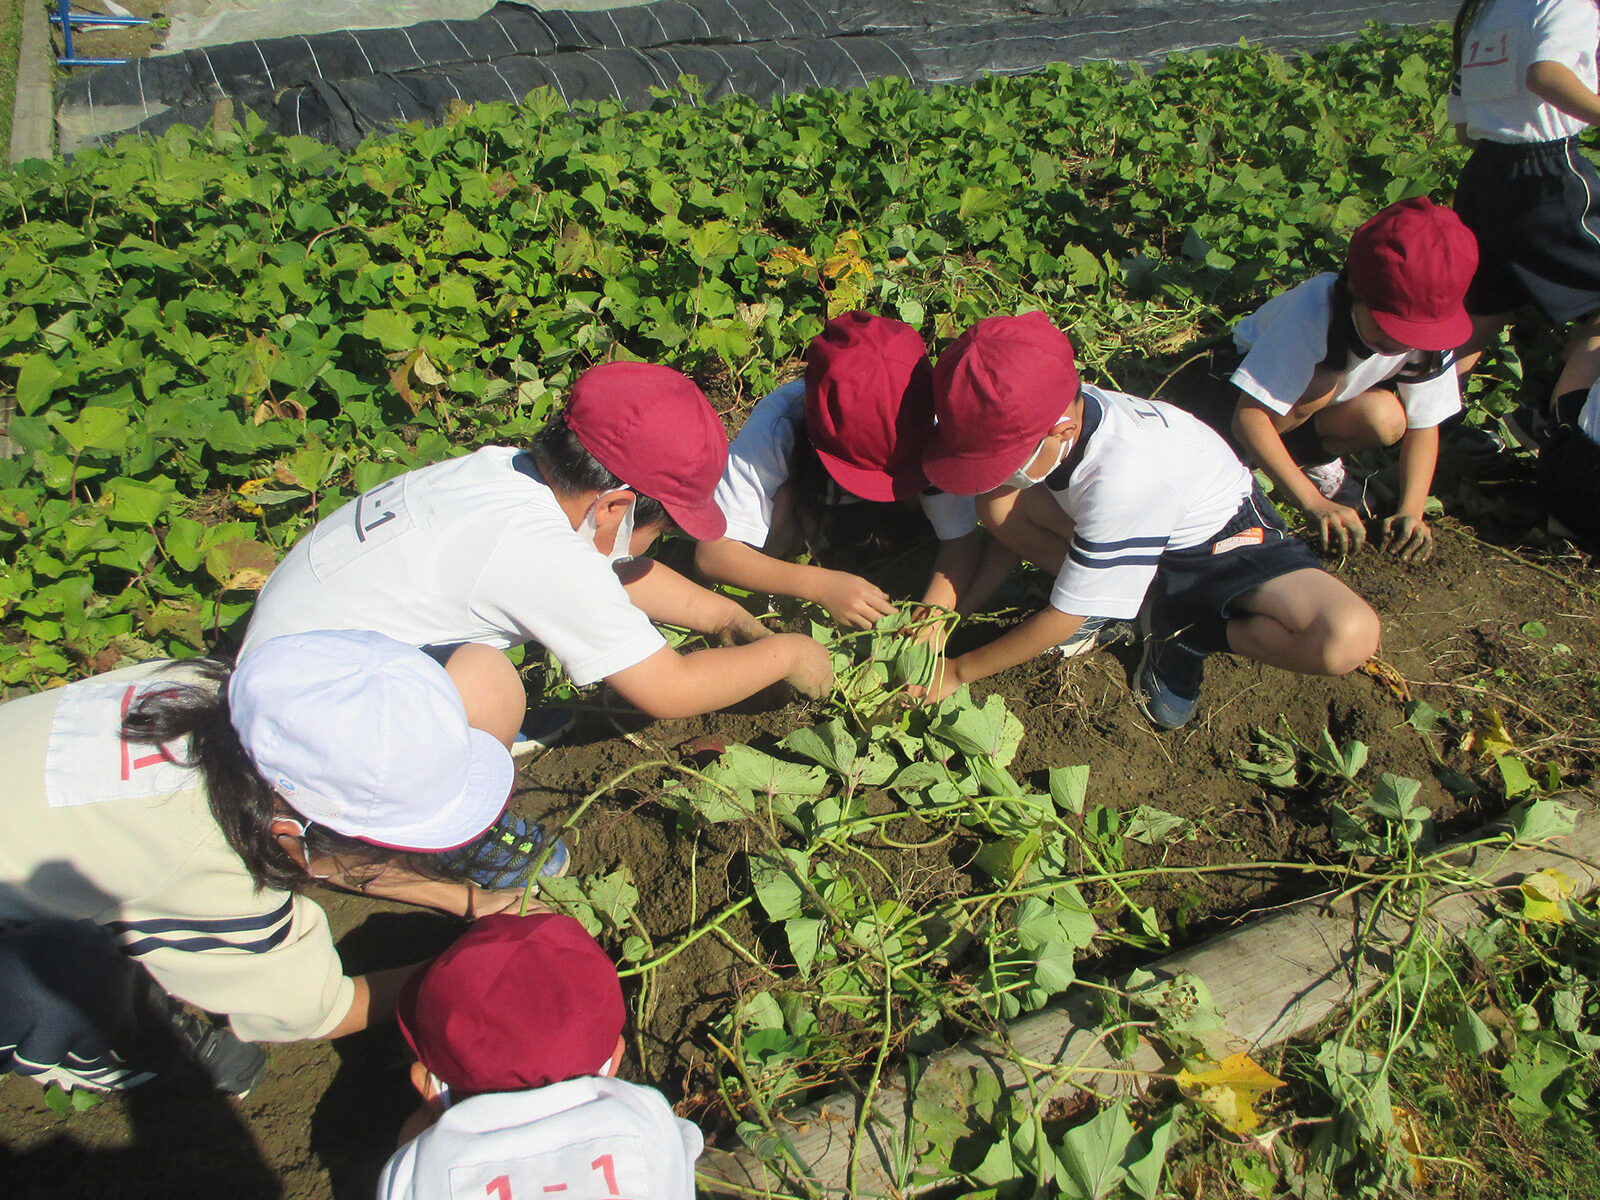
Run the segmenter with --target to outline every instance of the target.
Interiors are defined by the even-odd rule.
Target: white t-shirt
[[[1234,343],[1246,357],[1230,379],[1236,386],[1275,413],[1286,414],[1303,395],[1316,369],[1328,352],[1328,337],[1333,319],[1332,296],[1337,276],[1327,272],[1278,295],[1234,326]],[[1453,361],[1445,355],[1441,372],[1428,378],[1398,379],[1394,389],[1405,409],[1408,428],[1432,428],[1461,410],[1462,404]],[[1330,403],[1343,403],[1400,374],[1431,357],[1420,350],[1393,355],[1375,353],[1363,358],[1352,350]]]
[[[777,388],[757,403],[730,446],[728,463],[713,496],[728,520],[727,536],[760,549],[765,546],[772,528],[774,496],[790,475],[795,444],[805,421],[805,381],[800,378]],[[921,496],[921,505],[939,540],[954,540],[979,528],[974,499],[931,490]],[[839,489],[838,503],[858,503],[861,499]]]
[[[1577,423],[1580,431],[1592,442],[1600,445],[1600,379],[1591,387],[1584,403],[1580,410]]]
[[[1508,143],[1546,142],[1574,137],[1588,125],[1539,98],[1525,86],[1527,70],[1534,62],[1551,61],[1568,67],[1591,91],[1597,88],[1596,52],[1600,34],[1600,12],[1593,0],[1490,0],[1465,35],[1461,66],[1453,82],[1447,108],[1452,122],[1466,125],[1468,135],[1474,139]]]
[[[658,1091],[611,1078],[584,1077],[528,1091],[476,1095],[448,1108],[437,1122],[395,1153],[380,1174],[378,1200],[541,1200],[553,1196],[566,1200],[694,1200],[694,1165],[704,1146],[699,1128],[676,1117]]]
[[[354,984],[345,976],[322,909],[304,896],[258,888],[211,815],[200,772],[180,765],[188,750],[126,743],[120,737],[121,716],[149,689],[201,682],[193,672],[153,663],[129,668],[0,704],[0,768],[7,782],[0,835],[0,922],[55,918],[92,921],[112,931],[123,953],[145,966],[166,991],[205,1010],[227,1015],[234,1032],[250,1041],[288,1041],[323,1036],[343,1019],[354,996]]]
[[[1082,432],[1067,460],[1042,483],[1074,524],[1074,535],[1051,594],[1050,605],[1068,614],[1126,619],[1136,616],[1164,551],[1202,545],[1230,520],[1253,489],[1253,476],[1219,435],[1195,417],[1171,405],[1087,386],[1082,387],[1084,409]]]
[[[325,629],[369,629],[415,647],[475,642],[502,649],[536,640],[555,654],[575,683],[582,687],[642,661],[666,643],[641,609],[634,606],[607,559],[574,530],[547,484],[513,467],[519,450],[490,446],[472,454],[409,472],[374,488],[328,517],[297,543],[269,579],[256,604],[241,651],[243,656],[274,636]]]

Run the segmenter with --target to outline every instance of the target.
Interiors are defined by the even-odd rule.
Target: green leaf
[[[1537,784],[1522,761],[1511,755],[1500,755],[1495,757],[1495,763],[1501,777],[1508,799],[1514,799],[1538,788]]]
[[[48,354],[36,353],[24,359],[20,367],[15,387],[15,396],[18,409],[25,414],[32,414],[48,403],[59,380],[64,374]]]
[[[1148,1126],[1136,1136],[1124,1156],[1126,1174],[1123,1184],[1143,1200],[1158,1200],[1167,1157],[1177,1133],[1176,1114],[1169,1114],[1164,1120]]]
[[[1084,810],[1089,772],[1089,765],[1075,765],[1062,767],[1051,767],[1048,772],[1049,790],[1052,800],[1058,809],[1081,816]]]
[[[1006,766],[1014,756],[1023,734],[1022,722],[1008,711],[1002,696],[991,693],[981,708],[972,705],[943,707],[929,731],[930,735],[969,755],[988,756],[998,768]]]
[[[1497,1038],[1471,1008],[1464,1008],[1452,1029],[1452,1041],[1458,1051],[1472,1058],[1479,1058],[1497,1045]]]
[[[1118,1189],[1126,1173],[1121,1161],[1136,1133],[1126,1113],[1126,1100],[1118,1100],[1087,1121],[1066,1131],[1056,1149],[1058,1159],[1067,1177],[1058,1181],[1062,1186],[1061,1195],[1075,1200],[1102,1200]]]
[[[1140,803],[1129,815],[1123,829],[1123,836],[1150,845],[1164,844],[1185,836],[1192,836],[1193,824],[1187,819],[1172,813]]]
[[[52,415],[51,424],[74,451],[81,453],[90,450],[118,452],[127,444],[129,417],[124,410],[94,405],[83,410],[75,420],[68,420]]]
[[[1521,843],[1536,843],[1570,835],[1574,831],[1578,813],[1571,807],[1555,800],[1541,799],[1523,802],[1506,814],[1515,841]]]
[[[851,773],[857,751],[857,741],[841,720],[834,718],[821,725],[797,728],[778,743],[779,747],[817,763],[838,775],[848,777]]]
[[[765,854],[751,856],[749,860],[753,889],[759,902],[772,921],[784,921],[799,915],[802,911],[803,891],[793,876],[806,877],[810,872],[809,857],[804,851],[785,849],[781,852],[787,857],[788,862],[781,862]]]
[[[418,343],[415,319],[411,314],[390,309],[372,309],[363,314],[360,327],[362,336],[377,343],[386,351],[393,353],[405,353],[415,348]]]

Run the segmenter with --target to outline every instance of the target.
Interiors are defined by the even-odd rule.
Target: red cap
[[[808,349],[806,376],[806,430],[821,462],[842,489],[867,500],[887,501],[915,496],[927,485],[920,466],[921,449],[933,425],[932,368],[919,332],[904,322],[855,310],[830,320]]]
[[[660,501],[677,525],[696,540],[714,541],[726,532],[726,519],[712,498],[729,453],[726,433],[700,388],[679,372],[664,366],[635,362],[612,362],[589,368],[574,383],[565,416],[568,426],[594,458],[636,492]]]
[[[1070,340],[1040,311],[1016,316],[996,316],[977,321],[943,352],[934,371],[936,425],[923,454],[923,468],[929,480],[943,490],[956,495],[977,495],[997,487],[1024,462],[1079,394],[1079,377]]]
[[[1379,212],[1352,235],[1348,259],[1348,278],[1356,297],[1367,304],[1378,327],[1391,339],[1418,350],[1439,351],[1453,349],[1467,342],[1473,326],[1463,302],[1477,267],[1480,254],[1475,237],[1452,210],[1436,205],[1424,196],[1395,203]]]
[[[526,916],[499,914],[481,918],[442,954],[413,974],[399,994],[397,1013],[401,1031],[425,1068],[459,1095],[525,1090],[600,1072],[613,1053],[625,1023],[625,1009],[616,967],[594,939],[570,916],[543,913]]]

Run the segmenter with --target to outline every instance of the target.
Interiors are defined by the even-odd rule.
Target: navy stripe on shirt
[[[1165,536],[1139,537],[1100,542],[1078,537],[1073,538],[1075,544],[1088,552],[1099,553],[1107,553],[1123,549],[1137,547],[1166,547],[1169,539]]]
[[[222,918],[158,918],[136,921],[108,921],[105,926],[118,936],[131,933],[148,934],[175,932],[212,933],[264,930],[276,924],[290,915],[294,898],[289,897],[273,912],[251,916]]]
[[[273,949],[287,938],[292,928],[292,922],[285,922],[282,927],[268,937],[248,942],[238,942],[211,937],[177,938],[149,937],[136,942],[125,944],[120,948],[125,954],[136,957],[162,949],[175,949],[189,952],[222,949],[254,953],[264,953]]]

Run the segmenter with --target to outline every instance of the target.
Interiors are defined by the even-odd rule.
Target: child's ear
[[[415,1089],[430,1108],[442,1108],[441,1097],[437,1082],[421,1061],[413,1061],[410,1070],[410,1080]]]

